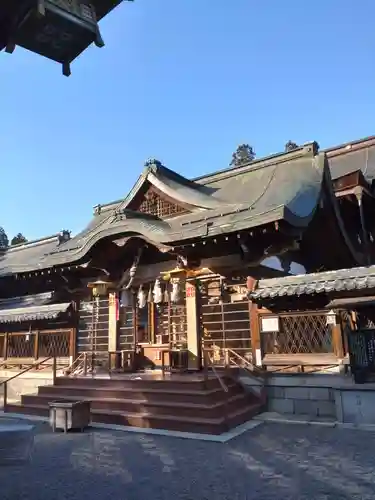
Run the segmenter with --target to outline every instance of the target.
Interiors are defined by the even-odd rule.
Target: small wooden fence
[[[47,357],[67,358],[72,354],[73,341],[73,329],[58,329],[54,330],[46,330],[27,332],[0,333],[0,362],[9,361],[9,363],[17,361],[27,362],[25,360],[32,361]]]
[[[258,317],[259,321],[260,342],[262,359],[262,364],[270,366],[304,365],[319,366],[330,366],[341,364],[346,353],[340,324],[334,325],[327,322],[327,311],[302,311],[300,312],[285,312],[276,314],[260,313]]]

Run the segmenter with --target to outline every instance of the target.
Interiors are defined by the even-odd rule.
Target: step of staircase
[[[92,422],[117,425],[211,434],[220,434],[251,419],[262,410],[262,405],[255,395],[246,393],[241,385],[229,379],[224,381],[229,391],[224,392],[218,380],[209,380],[208,384],[201,381],[186,381],[131,380],[89,379],[62,377],[57,380],[54,386],[40,386],[37,395],[22,395],[20,404],[7,404],[6,412],[49,417],[49,403],[55,401],[76,401],[87,400],[91,401]]]

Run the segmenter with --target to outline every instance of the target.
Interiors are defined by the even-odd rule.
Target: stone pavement
[[[373,499],[375,495],[375,433],[322,426],[265,423],[225,444],[105,430],[90,430],[83,434],[52,434],[47,425],[39,422],[36,426],[35,445],[31,463],[18,467],[0,467],[0,482],[1,500],[83,500],[97,498],[116,500],[275,500],[333,499],[338,500]]]

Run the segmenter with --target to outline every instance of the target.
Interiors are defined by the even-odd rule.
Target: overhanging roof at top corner
[[[310,295],[358,290],[369,290],[375,288],[375,266],[361,267],[301,275],[259,280],[254,291],[249,293],[249,299],[258,302],[258,301],[275,299],[288,296],[295,297],[306,295]]]
[[[370,136],[365,138],[347,143],[324,150],[326,155],[331,174],[332,179],[335,180],[341,177],[360,170],[363,174],[365,179],[371,184],[375,178],[375,136]]]
[[[134,0],[90,0],[95,9],[97,19],[100,20],[104,17],[116,7],[122,3],[131,2]],[[24,0],[2,0],[0,8],[0,19],[13,15],[17,11]]]
[[[132,2],[134,0],[91,0],[91,2],[94,6],[96,14],[98,20],[100,20],[104,17],[115,8],[121,4],[122,3]]]
[[[325,164],[323,154],[314,155],[313,149],[310,145],[289,153],[281,154],[255,161],[247,166],[225,170],[192,181],[157,163],[152,163],[147,166],[126,198],[115,203],[101,206],[98,215],[94,216],[88,227],[75,237],[55,249],[45,261],[46,265],[57,265],[75,261],[83,257],[94,244],[102,238],[122,235],[137,236],[155,244],[170,245],[190,239],[208,237],[235,231],[245,230],[276,221],[284,220],[297,227],[304,229],[310,222],[320,198],[324,176]],[[151,216],[132,211],[127,208],[146,181],[152,184],[162,193],[189,208],[189,213],[165,220],[161,220]]]

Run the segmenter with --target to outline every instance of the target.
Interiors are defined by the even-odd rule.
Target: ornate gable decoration
[[[150,186],[137,205],[135,209],[137,211],[151,215],[163,219],[175,217],[189,212],[187,209],[174,202],[169,200],[165,197],[152,186]]]

